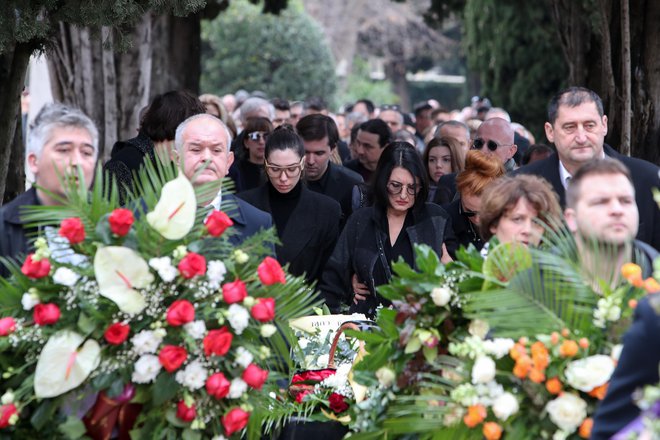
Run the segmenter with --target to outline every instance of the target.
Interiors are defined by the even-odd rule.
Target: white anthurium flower
[[[88,340],[83,343],[84,337],[72,331],[60,331],[50,337],[40,353],[36,368],[34,383],[35,397],[40,398],[50,398],[58,396],[78,387],[100,363],[100,346],[95,340]]]
[[[130,314],[139,314],[146,306],[146,301],[143,295],[135,289],[145,288],[155,280],[146,261],[130,248],[117,246],[107,246],[99,249],[95,255],[94,268],[101,295],[115,302],[121,311]]]
[[[181,173],[178,177],[163,186],[160,199],[153,211],[149,212],[146,217],[148,223],[164,237],[170,240],[177,240],[186,236],[190,231],[194,225],[197,206],[194,189],[189,180]]]

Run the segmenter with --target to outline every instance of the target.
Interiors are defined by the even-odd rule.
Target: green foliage
[[[546,116],[546,106],[552,95],[561,89],[567,76],[567,68],[550,14],[546,2],[529,2],[521,0],[511,0],[495,3],[489,0],[468,0],[464,9],[465,43],[469,68],[478,74],[482,85],[480,93],[489,97],[495,106],[503,107],[510,113],[513,120],[522,123],[539,138]]]
[[[377,81],[369,78],[369,68],[367,62],[361,58],[355,58],[353,62],[353,67],[352,71],[346,80],[346,89],[342,94],[338,101],[342,103],[354,102],[364,98],[369,99],[376,103],[396,104],[400,103],[400,99],[393,91],[391,82],[387,80]]]
[[[201,80],[202,88],[205,92],[221,94],[233,92],[241,88],[251,90],[259,89],[271,96],[300,100],[313,96],[321,96],[329,102],[333,102],[336,85],[333,59],[320,28],[309,16],[298,10],[286,9],[280,16],[262,15],[259,8],[244,1],[233,1],[229,9],[214,21],[203,24],[202,37],[206,47],[203,53],[203,72]]]

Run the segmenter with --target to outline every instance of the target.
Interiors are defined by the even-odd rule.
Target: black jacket
[[[451,223],[455,237],[458,243],[458,247],[463,246],[468,247],[471,243],[479,250],[483,249],[484,244],[479,232],[477,225],[472,224],[468,217],[460,213],[461,199],[459,197],[447,205],[442,206],[451,218]],[[447,249],[454,259],[455,253],[448,247]]]
[[[309,189],[316,192],[323,194],[333,199],[339,203],[342,211],[341,225],[342,228],[352,211],[352,194],[354,186],[363,182],[362,177],[357,173],[342,166],[329,162],[326,174],[321,178],[324,182],[322,191],[318,188],[311,184]]]
[[[643,160],[627,157],[618,153],[608,145],[604,145],[604,152],[608,156],[619,160],[627,166],[630,170],[636,194],[636,200],[639,212],[639,230],[636,238],[658,249],[660,248],[660,211],[653,197],[652,189],[660,186],[660,179],[658,175],[659,167]],[[556,153],[548,158],[517,169],[514,174],[531,174],[546,178],[560,198],[560,205],[565,208],[565,190],[559,174],[559,158]]]
[[[337,240],[341,211],[339,204],[330,198],[311,191],[303,185],[301,191],[300,198],[283,231],[278,231],[278,235],[281,242],[276,248],[277,259],[282,265],[290,263],[289,270],[292,274],[299,276],[305,274],[309,282],[320,280],[320,276]],[[271,213],[268,183],[252,190],[236,195],[260,210]]]
[[[28,235],[32,233],[36,233],[36,229],[25,229],[25,224],[21,219],[20,207],[24,206],[39,205],[40,203],[36,194],[36,189],[33,187],[0,208],[0,256],[7,258],[14,258],[20,255],[26,255],[34,249],[28,239]],[[5,267],[0,264],[0,276],[6,276],[9,274]]]
[[[351,309],[358,313],[373,314],[380,301],[375,294],[375,287],[387,283],[390,279],[380,279],[375,273],[389,273],[390,261],[387,268],[384,267],[385,253],[378,243],[378,235],[382,243],[389,238],[389,231],[383,230],[382,211],[372,206],[356,210],[349,219],[326,266],[321,283],[321,291],[330,310],[337,314],[342,303],[352,305],[353,291],[351,280],[352,275],[356,274],[361,281],[367,284],[371,292],[367,299]],[[449,217],[443,209],[433,203],[426,203],[420,212],[413,214],[413,225],[405,230],[411,244],[428,244],[440,257],[442,254],[442,243],[447,242],[448,248],[454,240],[452,235]],[[375,271],[376,265],[381,265],[380,270]]]
[[[104,166],[104,171],[109,174],[109,177],[115,180],[118,186],[120,198],[120,204],[123,205],[126,199],[126,188],[133,190],[134,186],[133,177],[134,173],[138,171],[143,164],[146,156],[155,161],[155,153],[152,141],[145,135],[139,134],[134,138],[124,141],[118,141],[113,146],[110,159]]]

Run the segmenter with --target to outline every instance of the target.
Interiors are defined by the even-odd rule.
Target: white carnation
[[[183,326],[185,330],[192,338],[197,340],[202,339],[205,335],[207,330],[204,321],[200,320],[196,320],[185,324]]]
[[[236,355],[235,362],[239,365],[245,369],[251,364],[254,358],[252,354],[248,350],[243,347],[238,347],[236,351]]]
[[[327,354],[322,354],[324,355],[320,355],[317,359],[317,365],[318,365],[324,368],[327,367],[329,360],[329,355]]]
[[[265,338],[269,338],[270,337],[277,332],[277,328],[275,325],[271,324],[265,324],[261,326],[260,331],[261,336]]]
[[[587,406],[586,402],[574,394],[569,393],[565,393],[547,404],[546,409],[552,422],[556,425],[563,431],[570,433],[574,432],[580,425],[587,416]]]
[[[157,356],[149,354],[147,354],[140,357],[136,362],[134,366],[134,371],[132,375],[132,381],[136,383],[149,383],[154,381],[161,369],[161,365]]]
[[[468,332],[472,335],[484,339],[490,330],[487,322],[482,320],[474,319],[476,320],[471,321],[468,328]]]
[[[23,309],[27,311],[32,309],[38,304],[40,304],[40,300],[38,295],[35,293],[24,293],[21,299],[21,303],[23,307]]]
[[[512,415],[516,414],[519,409],[519,405],[517,400],[514,395],[508,392],[505,392],[493,401],[492,408],[494,413],[500,420],[505,421]]]
[[[225,264],[221,261],[217,260],[213,260],[208,262],[207,269],[207,277],[210,283],[212,288],[218,288],[221,284],[227,271]]]
[[[486,353],[493,356],[497,359],[500,359],[508,354],[510,350],[515,344],[512,339],[504,338],[496,338],[492,340],[485,340],[483,344]]]
[[[435,305],[442,307],[449,303],[450,299],[451,301],[452,291],[448,287],[445,286],[441,287],[437,287],[432,289],[431,293],[431,297]]]
[[[487,383],[493,380],[496,372],[496,368],[494,360],[487,356],[479,356],[476,360],[473,366],[472,371],[472,383],[476,384],[479,383]]]
[[[236,378],[231,381],[229,393],[228,394],[228,398],[237,399],[241,397],[246,392],[248,387],[246,382],[239,378]]]
[[[65,267],[59,267],[55,272],[52,277],[54,282],[58,284],[64,285],[70,287],[74,286],[81,277],[76,273],[70,269]]]
[[[175,378],[177,382],[186,387],[192,391],[199,389],[203,387],[208,376],[208,371],[197,359],[189,364],[184,369],[177,372]]]
[[[227,313],[227,318],[231,326],[234,330],[237,335],[241,335],[243,331],[248,327],[250,315],[247,309],[237,304],[233,304],[229,306]]]
[[[173,281],[176,276],[178,272],[176,268],[172,265],[170,257],[162,257],[160,258],[152,258],[149,260],[149,264],[152,268],[156,270],[159,276],[163,281],[168,282]]]
[[[595,355],[589,357],[571,362],[567,367],[565,371],[567,382],[571,387],[587,393],[591,391],[595,388],[608,382],[615,368],[615,364],[613,360],[610,356],[602,355]]]
[[[131,338],[131,343],[132,343],[137,354],[141,355],[149,353],[155,353],[162,342],[164,337],[163,332],[157,331],[143,330],[138,333]]]

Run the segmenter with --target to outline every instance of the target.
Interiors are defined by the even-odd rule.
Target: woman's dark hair
[[[425,149],[423,155],[423,162],[426,166],[427,174],[428,172],[428,163],[431,150],[436,147],[445,147],[449,149],[451,158],[452,173],[460,173],[465,167],[465,155],[458,140],[452,137],[435,137],[430,140]]]
[[[176,129],[180,123],[192,116],[198,114],[206,113],[205,105],[195,96],[186,91],[171,91],[156,96],[152,101],[142,119],[139,133],[148,137],[154,142],[158,142],[168,140],[174,140]]]
[[[389,204],[389,195],[387,191],[387,185],[394,168],[399,167],[406,169],[420,186],[419,191],[415,197],[413,208],[415,212],[423,207],[428,197],[428,193],[429,183],[425,167],[415,147],[406,142],[393,142],[384,148],[377,165],[372,182],[372,190],[374,205],[379,209],[386,210]]]
[[[271,122],[268,118],[262,117],[252,117],[247,119],[243,132],[247,135],[253,132],[264,132],[269,134],[273,132],[273,126]]]
[[[265,156],[267,159],[272,151],[279,150],[285,150],[290,149],[297,153],[301,159],[305,156],[304,144],[301,138],[294,130],[290,124],[283,124],[273,131],[271,135],[268,138],[265,145]]]

